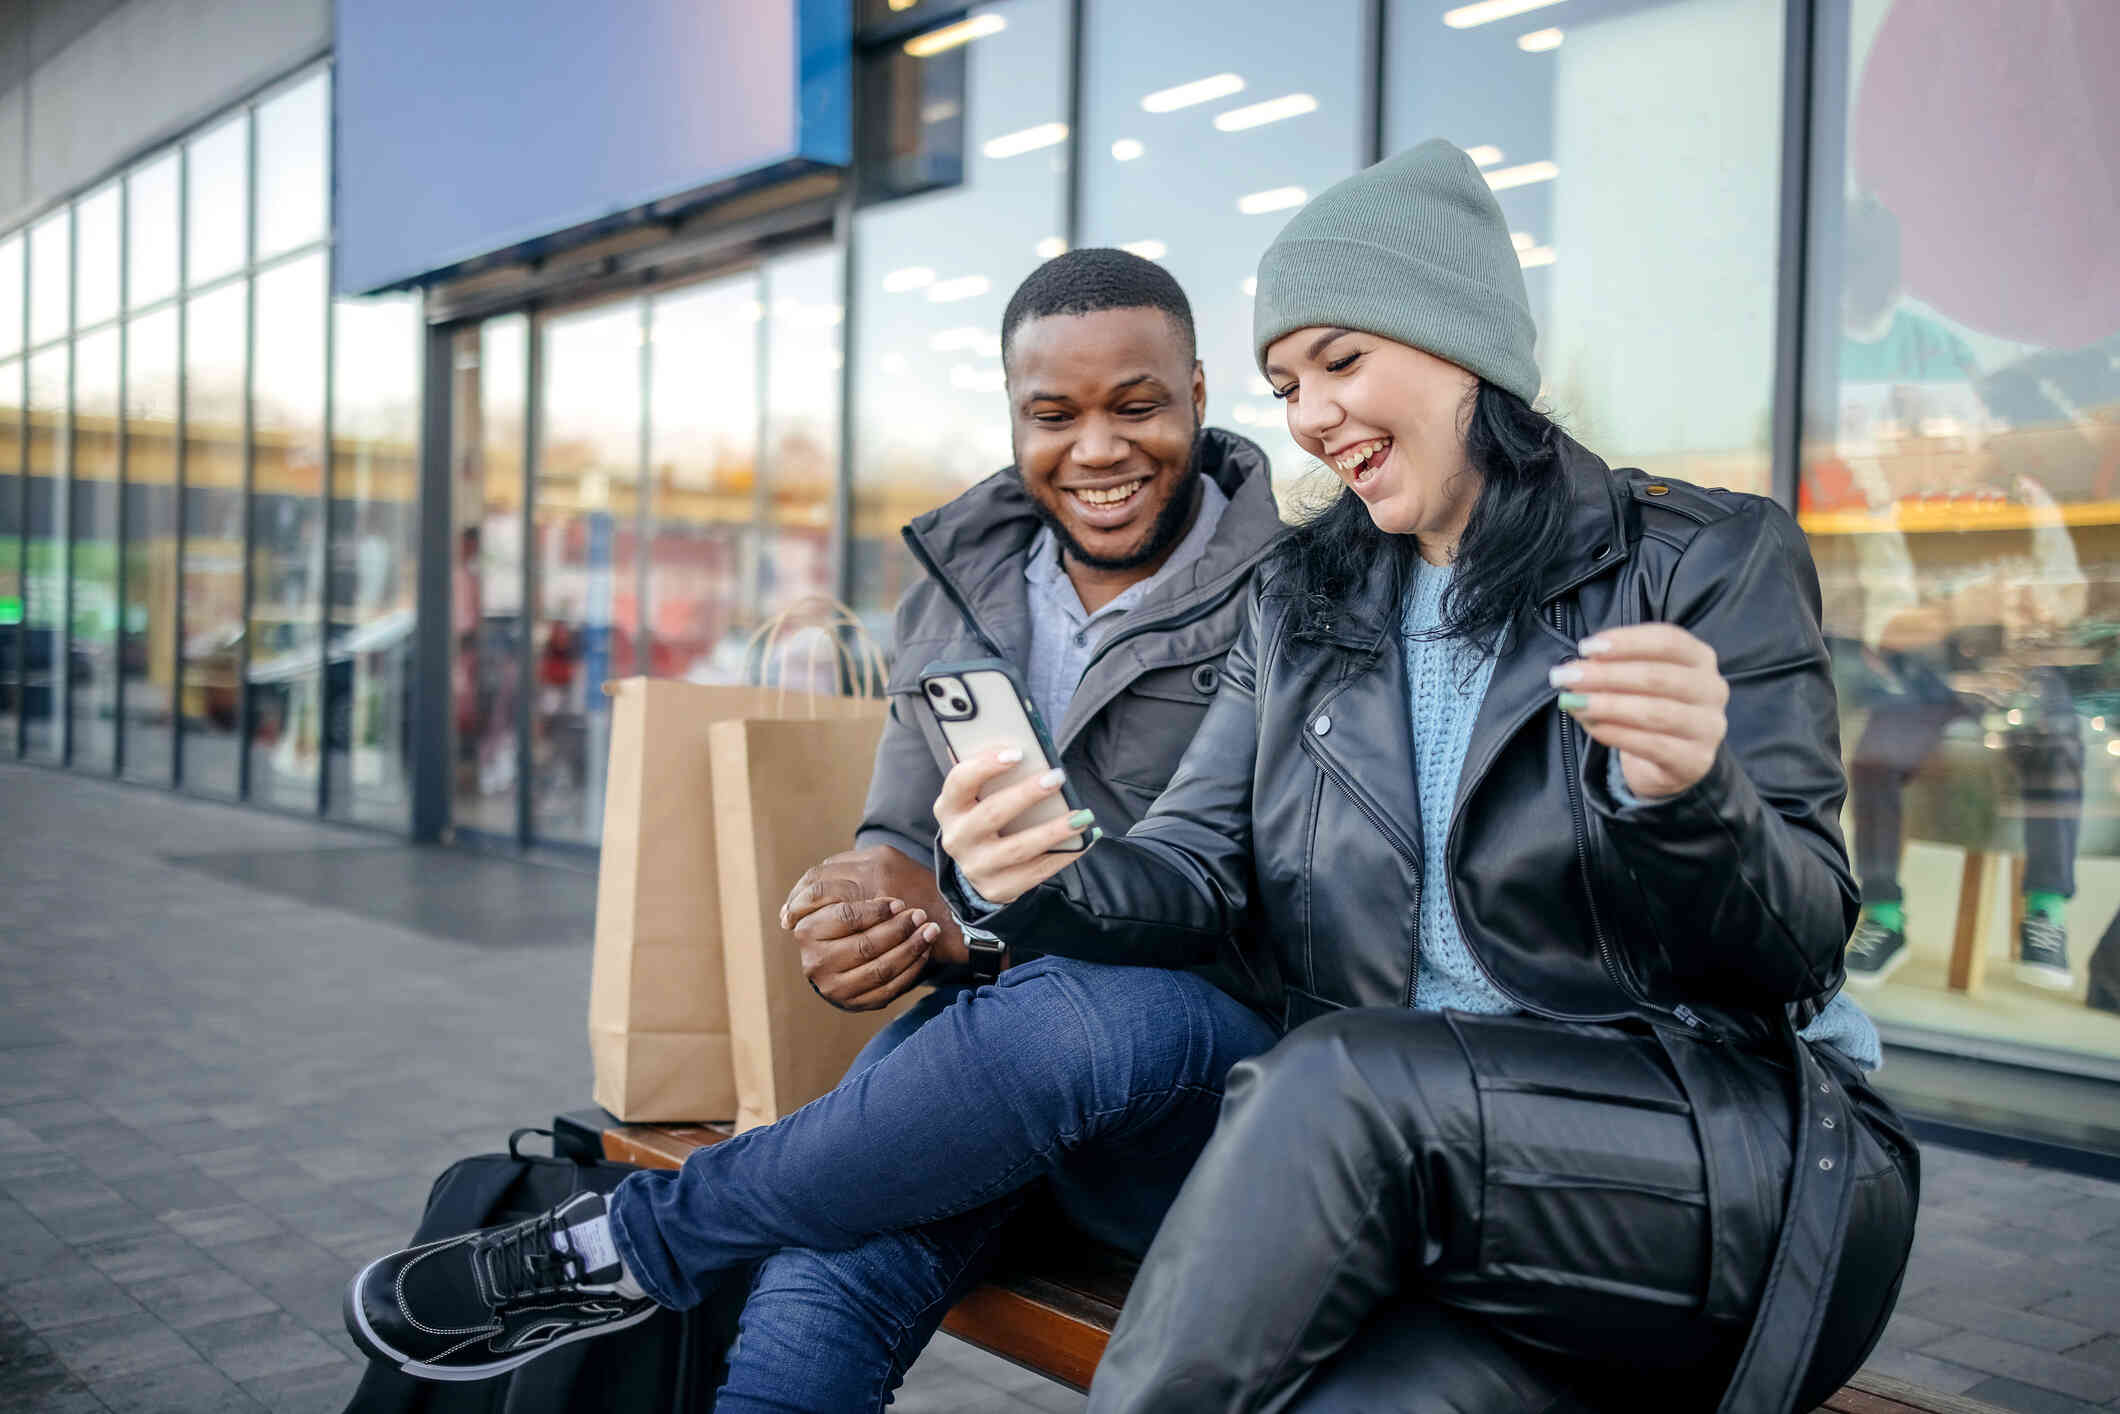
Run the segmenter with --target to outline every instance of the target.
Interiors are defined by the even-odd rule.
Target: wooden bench
[[[1056,1248],[1008,1248],[989,1281],[964,1297],[943,1321],[943,1329],[984,1350],[1080,1391],[1086,1391],[1129,1288],[1135,1264],[1083,1240]],[[1864,1372],[1820,1406],[1837,1414],[2001,1414],[1993,1405],[1929,1391],[1896,1379]],[[731,1137],[727,1125],[664,1126],[612,1124],[600,1135],[603,1157],[650,1168],[676,1169],[692,1151]],[[582,1130],[582,1116],[562,1116],[560,1129]]]

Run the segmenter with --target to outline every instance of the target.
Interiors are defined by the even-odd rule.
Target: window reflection
[[[509,314],[458,335],[453,368],[452,475],[456,512],[452,550],[452,642],[451,679],[454,762],[453,820],[457,826],[513,837],[517,832],[518,726],[523,694],[522,513],[524,492],[528,327],[525,317]]]
[[[30,341],[33,346],[65,335],[70,327],[71,243],[70,212],[63,209],[32,226],[29,233],[30,274],[29,291],[29,319]]]
[[[77,265],[75,299],[76,326],[90,328],[115,316],[119,306],[120,219],[120,189],[115,182],[82,200],[75,209],[75,236]]]
[[[335,304],[331,489],[335,517],[329,584],[331,606],[325,741],[330,764],[327,800],[332,812],[379,825],[404,828],[409,808],[409,741],[412,652],[418,558],[418,302],[409,296],[340,301]]]
[[[756,594],[758,616],[774,613],[809,595],[832,593],[835,587],[830,524],[839,466],[842,342],[842,259],[837,248],[775,258],[767,267],[768,346],[764,502]]]
[[[11,355],[19,352],[22,346],[25,308],[24,273],[25,239],[18,231],[0,240],[0,355]]]
[[[182,723],[182,784],[215,795],[234,795],[238,786],[237,739],[240,651],[244,629],[243,416],[248,287],[241,281],[188,301],[185,327],[183,557],[179,579],[182,602],[182,683],[178,708]]]
[[[969,18],[1000,18],[1005,26],[965,43],[966,168],[963,186],[858,212],[853,286],[865,312],[857,327],[855,409],[858,431],[850,543],[854,606],[886,629],[891,608],[913,575],[898,531],[907,522],[1011,461],[998,343],[1000,317],[1015,286],[1042,260],[1059,251],[1067,176],[1064,140],[1027,148],[1001,140],[1050,128],[1066,118],[1067,8],[1051,0],[1020,1],[971,11]]]
[[[125,362],[124,602],[121,617],[120,657],[124,682],[124,770],[129,778],[165,784],[171,779],[174,686],[176,658],[177,506],[175,470],[177,390],[177,309],[168,307],[131,320],[126,333]]]
[[[328,175],[329,112],[328,75],[320,73],[257,107],[257,224],[256,257],[259,261],[323,238],[327,234],[329,190]]]
[[[629,302],[553,318],[541,331],[543,417],[536,474],[535,524],[539,600],[533,637],[532,819],[540,838],[593,843],[600,833],[609,712],[600,686],[607,679],[638,671],[634,653],[639,624],[637,520],[641,447],[642,304]]]
[[[135,170],[127,178],[126,246],[127,300],[130,309],[141,309],[176,292],[178,281],[178,232],[179,154],[172,152]]]
[[[751,622],[746,585],[755,575],[754,511],[762,495],[756,455],[759,425],[758,349],[764,307],[755,271],[660,296],[650,305],[651,361],[650,443],[653,490],[649,600],[652,610],[652,659],[637,668],[653,676],[685,676],[701,681],[740,681],[742,644]]]
[[[186,284],[194,288],[236,270],[245,262],[249,203],[247,114],[240,114],[191,141],[185,149],[188,166]]]
[[[1208,421],[1234,427],[1263,444],[1273,461],[1277,490],[1316,467],[1288,438],[1281,406],[1262,383],[1253,353],[1250,285],[1260,254],[1303,198],[1353,171],[1361,158],[1360,91],[1348,58],[1362,52],[1362,4],[1341,0],[1309,6],[1299,30],[1285,25],[1285,8],[1256,1],[1221,7],[1216,25],[1201,26],[1197,7],[1172,0],[1125,7],[1091,6],[1086,29],[1083,243],[1124,246],[1168,266],[1192,302],[1209,397]],[[1291,195],[1271,202],[1257,195],[1278,190]]]
[[[105,773],[114,769],[117,739],[118,631],[117,571],[119,519],[118,449],[119,333],[113,326],[78,339],[75,352],[73,448],[69,515],[72,577],[69,657],[72,765]]]
[[[61,345],[31,356],[28,362],[28,506],[23,665],[24,753],[31,759],[55,762],[61,759],[67,676],[62,629],[67,536],[65,486],[70,449],[66,407],[69,349]]]
[[[2120,283],[2101,237],[2119,217],[2108,172],[2119,105],[2099,63],[2120,39],[2112,9],[2094,0],[2058,0],[2042,24],[1877,0],[1823,6],[1821,34],[1847,84],[1820,97],[1823,193],[1812,227],[1806,447],[1800,502],[1825,591],[1825,625],[1839,678],[1851,787],[1849,818],[1865,913],[1847,957],[1851,986],[1884,1019],[2107,1055],[2120,1054],[2120,947],[2099,942],[2120,908],[2120,332]]]
[[[0,361],[0,758],[11,757],[18,748],[22,700],[17,681],[20,655],[25,651],[24,590],[20,552],[22,531],[20,441],[23,418],[24,368],[20,360]]]
[[[253,486],[250,553],[252,570],[247,689],[250,695],[250,797],[297,810],[315,810],[324,726],[324,702],[318,675],[318,636],[323,588],[323,421],[327,258],[320,251],[258,275],[255,284],[255,362],[253,366]]]
[[[1588,0],[1459,29],[1444,24],[1441,6],[1392,0],[1387,11],[1386,147],[1393,152],[1438,135],[1467,148],[1484,167],[1518,244],[1538,334],[1537,355],[1548,403],[1572,433],[1613,461],[1709,485],[1767,492],[1780,160],[1783,6],[1778,0]]]

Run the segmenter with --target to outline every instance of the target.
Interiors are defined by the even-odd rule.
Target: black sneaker
[[[1848,982],[1852,985],[1869,986],[1881,983],[1907,959],[1905,932],[1903,928],[1892,928],[1865,915],[1860,920],[1846,949],[1845,964]]]
[[[2073,986],[2067,955],[2067,934],[2064,925],[2042,914],[2027,913],[2020,924],[2017,971],[2020,979],[2030,984],[2053,990],[2067,990]]]
[[[504,1373],[564,1344],[636,1325],[658,1310],[652,1300],[622,1296],[615,1288],[625,1269],[599,1227],[594,1236],[583,1226],[607,1213],[603,1196],[585,1192],[535,1219],[400,1250],[369,1264],[348,1284],[343,1313],[349,1334],[366,1354],[419,1378],[449,1381],[479,1380]]]

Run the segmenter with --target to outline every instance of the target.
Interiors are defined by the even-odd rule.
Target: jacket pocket
[[[1089,756],[1107,782],[1140,799],[1142,813],[1165,788],[1200,725],[1220,685],[1219,658],[1199,663],[1153,669],[1136,677],[1100,713],[1089,737]]]

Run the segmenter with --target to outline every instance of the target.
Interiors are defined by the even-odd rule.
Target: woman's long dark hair
[[[1560,471],[1560,429],[1520,397],[1481,380],[1473,394],[1465,440],[1468,466],[1484,481],[1457,550],[1455,574],[1442,603],[1442,621],[1434,636],[1458,638],[1491,655],[1518,614],[1534,605],[1541,571],[1559,548],[1569,517],[1570,499]],[[1339,605],[1377,574],[1389,575],[1401,595],[1409,585],[1418,552],[1415,536],[1379,530],[1360,498],[1346,488],[1302,522],[1283,545],[1278,590],[1299,601],[1293,629],[1298,637],[1328,637]]]

